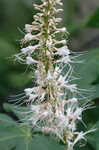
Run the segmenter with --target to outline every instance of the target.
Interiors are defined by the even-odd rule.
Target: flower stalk
[[[38,12],[34,16],[34,20],[31,25],[27,24],[25,26],[25,31],[26,33],[24,37],[21,41],[22,46],[23,46],[20,53],[16,55],[17,60],[21,63],[29,65],[31,70],[35,67],[35,84],[32,88],[28,88],[24,90],[26,98],[24,103],[28,103],[30,110],[28,113],[27,121],[29,122],[33,129],[37,128],[43,133],[47,134],[51,134],[57,137],[62,142],[67,145],[67,150],[73,150],[76,143],[82,139],[86,140],[84,136],[88,133],[87,132],[83,133],[82,131],[78,132],[77,125],[78,121],[82,121],[82,115],[83,111],[90,107],[85,106],[81,106],[79,101],[86,98],[86,93],[87,91],[83,89],[79,89],[77,85],[72,83],[73,80],[78,79],[72,75],[74,70],[72,64],[80,62],[76,60],[77,56],[68,48],[66,38],[68,35],[67,29],[64,27],[60,28],[59,24],[62,20],[56,15],[64,10],[57,7],[64,5],[61,0],[42,0],[40,5],[35,4],[34,7]]]

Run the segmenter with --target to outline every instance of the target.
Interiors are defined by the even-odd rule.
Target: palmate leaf
[[[4,114],[0,114],[0,150],[41,150],[39,149],[46,150],[64,150],[64,146],[59,144],[59,143],[47,136],[35,134],[34,136],[32,133],[31,128],[25,125],[19,125],[12,119],[6,115]]]

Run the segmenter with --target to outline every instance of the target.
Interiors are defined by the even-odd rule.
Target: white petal
[[[37,63],[39,62],[35,60],[31,57],[29,55],[26,59],[26,64],[30,65],[36,63]]]
[[[58,54],[61,55],[69,55],[70,53],[70,51],[67,46],[63,46],[63,47],[58,49]]]
[[[33,91],[33,88],[28,88],[24,90],[24,91],[28,97]]]
[[[63,28],[57,28],[57,31],[62,32],[67,32],[67,30],[64,26]]]
[[[31,33],[27,33],[24,38],[24,41],[27,42],[32,40],[33,39],[33,35]]]
[[[27,54],[28,53],[32,54],[36,48],[37,49],[39,46],[40,45],[35,45],[33,46],[29,46],[25,48],[22,48],[21,51],[23,54]]]
[[[30,32],[32,32],[33,28],[33,26],[28,24],[26,24],[25,27],[25,31],[29,33]]]

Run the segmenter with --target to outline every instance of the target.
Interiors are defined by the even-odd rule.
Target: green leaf
[[[93,98],[95,98],[99,97],[99,93],[97,89],[96,91],[97,86],[99,86],[99,83],[95,83],[95,82],[99,77],[99,48],[91,50],[86,54],[86,53],[78,59],[85,61],[81,64],[79,64],[75,65],[75,71],[77,76],[80,77],[80,80],[75,81],[78,83],[78,84],[80,88],[88,89],[93,88],[94,88],[95,92],[94,93],[92,89],[92,93],[90,90],[89,94],[92,95],[90,94],[94,95]]]
[[[96,125],[97,131],[95,135],[96,146],[96,150],[99,150],[99,120]]]
[[[89,145],[93,145],[92,146],[95,150],[99,150],[99,122],[98,120],[94,126],[95,129],[96,127],[96,131],[92,134],[90,134],[87,136],[88,142],[91,144]]]
[[[8,76],[9,81],[11,84],[12,86],[13,84],[13,88],[17,88],[22,86],[23,84],[23,86],[27,84],[28,82],[29,84],[30,79],[30,75],[29,74],[25,74],[25,78],[24,75],[24,73],[18,74],[20,73],[12,72],[14,73],[10,73]]]
[[[87,22],[86,26],[90,27],[99,28],[99,8],[97,8],[95,12],[93,13],[94,14],[90,16]]]
[[[22,125],[22,124],[20,125],[18,124],[9,117],[7,115],[1,114],[0,115],[0,149],[3,150],[13,150],[11,149],[16,150],[41,150],[39,149],[46,150],[64,150],[64,146],[59,144],[56,140],[53,139],[49,136],[40,135],[36,134],[33,135],[32,132],[31,128],[26,125]]]
[[[7,40],[1,39],[0,40],[0,49],[2,52],[0,54],[0,77],[1,75],[0,82],[0,97],[3,97],[8,96],[10,88],[11,89],[15,89],[23,86],[27,84],[30,80],[30,73],[25,73],[26,68],[24,65],[24,67],[20,65],[16,64],[15,66],[14,62],[14,59],[11,59],[12,55],[14,55],[15,51],[15,48],[12,43],[8,42]]]
[[[24,106],[25,107],[22,106],[18,107],[12,104],[6,103],[3,104],[3,108],[4,108],[6,112],[11,112],[15,114],[19,119],[20,121],[26,118],[27,111],[28,112],[31,110],[29,108]]]

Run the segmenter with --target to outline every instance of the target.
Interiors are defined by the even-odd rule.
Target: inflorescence
[[[81,105],[79,102],[86,98],[86,90],[78,88],[77,84],[73,84],[72,81],[78,79],[73,75],[74,69],[72,64],[81,62],[77,60],[78,55],[77,55],[68,48],[67,44],[67,40],[66,38],[68,35],[67,29],[64,27],[60,28],[59,23],[63,20],[60,18],[58,18],[58,13],[62,13],[63,9],[58,8],[64,4],[59,0],[41,0],[41,4],[35,4],[34,7],[37,12],[34,16],[34,20],[31,25],[26,23],[25,28],[25,35],[21,42],[22,47],[20,53],[15,55],[17,60],[21,63],[30,66],[31,71],[34,70],[35,74],[34,79],[35,77],[35,83],[32,88],[28,88],[24,90],[25,94],[25,99],[23,103],[27,104],[30,110],[27,114],[28,114],[27,120],[34,130],[34,128],[39,129],[42,133],[51,134],[55,136],[65,144],[67,145],[67,150],[73,150],[75,144],[82,139],[86,141],[85,135],[92,130],[85,132],[77,130],[77,125],[78,121],[82,121],[82,112],[91,106],[89,104],[85,105]]]

